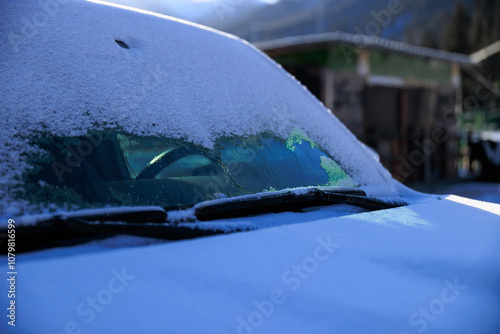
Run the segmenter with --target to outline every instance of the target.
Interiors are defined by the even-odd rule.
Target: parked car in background
[[[5,314],[0,326],[1,333],[422,333],[495,333],[500,327],[500,206],[456,196],[433,196],[412,191],[393,179],[369,149],[356,139],[315,97],[275,63],[251,45],[235,37],[172,18],[105,3],[79,0],[42,2],[29,0],[0,3],[0,111],[3,120],[0,129],[0,207],[4,276],[0,286]]]

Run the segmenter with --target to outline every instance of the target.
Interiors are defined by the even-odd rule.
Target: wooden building
[[[358,35],[340,32],[333,32],[306,36],[291,37],[255,44],[274,59],[306,86],[319,99],[362,141],[376,150],[383,165],[398,179],[405,182],[422,181],[453,177],[457,176],[457,160],[459,152],[459,142],[456,116],[460,112],[461,96],[460,66],[474,66],[470,56],[416,46],[372,36]]]

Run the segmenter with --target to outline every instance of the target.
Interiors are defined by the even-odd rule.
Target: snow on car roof
[[[0,3],[0,77],[0,113],[2,120],[0,131],[0,213],[17,211],[7,194],[17,181],[25,167],[25,153],[30,153],[25,136],[33,132],[42,131],[60,135],[84,135],[91,127],[117,127],[134,134],[143,134],[181,138],[210,147],[219,135],[246,135],[269,131],[285,137],[295,128],[299,129],[330,153],[339,163],[351,171],[352,176],[368,194],[398,196],[399,187],[381,165],[369,156],[354,136],[307,90],[265,55],[248,43],[233,36],[157,14],[148,14],[80,0],[40,2],[33,0]]]

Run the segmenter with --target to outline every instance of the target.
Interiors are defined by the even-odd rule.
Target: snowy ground
[[[470,182],[457,182],[445,184],[441,183],[426,185],[421,184],[417,185],[410,185],[410,187],[416,190],[428,193],[437,194],[453,194],[473,199],[495,203],[500,203],[500,183]]]

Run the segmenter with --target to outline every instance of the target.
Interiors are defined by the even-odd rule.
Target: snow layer
[[[437,183],[428,185],[422,184],[415,188],[416,190],[428,193],[437,194],[452,194],[482,201],[500,204],[500,183],[472,182],[468,181],[468,182],[464,181],[450,184],[441,184]]]
[[[350,171],[355,181],[371,195],[399,196],[400,187],[391,182],[389,173],[367,153],[354,136],[317,100],[308,91],[270,59],[252,46],[238,38],[156,14],[148,14],[80,0],[0,1],[0,115],[2,122],[0,129],[0,215],[16,214],[21,203],[12,200],[9,194],[25,168],[27,155],[33,154],[27,144],[26,136],[41,131],[62,135],[83,135],[90,128],[118,127],[131,133],[183,138],[210,148],[218,136],[255,134],[266,131],[273,132],[284,138],[298,128],[330,153],[339,163]]]
[[[445,199],[392,209],[333,218],[326,212],[322,218],[317,212],[294,214],[310,222],[226,235],[131,248],[116,248],[111,241],[99,247],[96,243],[64,249],[55,249],[17,256],[16,328],[8,326],[6,318],[0,322],[0,333],[121,333],[125,334],[148,333],[216,333],[358,334],[415,333],[496,334],[500,328],[500,205],[487,204],[488,211],[482,210],[485,203],[454,196]],[[8,291],[7,281],[3,279],[0,284],[0,291]],[[7,293],[1,293],[0,301],[7,306]],[[1,257],[2,269],[6,273],[7,258]],[[268,215],[277,219],[288,220],[289,216]],[[258,225],[259,217],[247,218]]]

